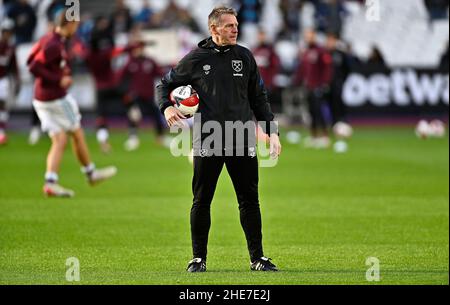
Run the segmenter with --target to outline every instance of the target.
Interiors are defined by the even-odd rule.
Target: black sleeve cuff
[[[277,123],[274,121],[270,121],[268,122],[264,122],[266,123],[261,125],[263,132],[269,136],[274,133],[278,135],[279,137],[279,131]]]
[[[160,110],[163,115],[164,115],[165,110],[169,107],[174,105],[171,102],[167,101],[163,103],[160,106]]]

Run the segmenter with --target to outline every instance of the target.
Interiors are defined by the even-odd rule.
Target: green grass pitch
[[[81,284],[372,284],[366,281],[366,257],[378,257],[380,264],[381,284],[449,284],[449,161],[448,138],[420,140],[415,137],[412,128],[357,128],[347,154],[337,155],[330,151],[305,150],[301,145],[284,144],[283,154],[277,167],[260,169],[260,194],[265,252],[283,271],[269,274],[251,272],[243,233],[240,226],[237,204],[229,177],[224,169],[213,201],[208,263],[208,272],[204,274],[188,274],[184,269],[191,258],[189,218],[192,197],[190,189],[192,170],[186,158],[173,158],[167,149],[154,146],[150,130],[140,132],[144,144],[138,152],[126,153],[122,147],[126,133],[113,134],[114,153],[105,156],[100,153],[92,133],[87,133],[93,156],[99,166],[114,164],[120,169],[117,178],[92,189],[86,183],[71,151],[67,150],[60,175],[62,184],[76,190],[76,197],[70,200],[45,199],[41,193],[45,156],[50,143],[47,138],[34,147],[27,146],[25,133],[12,134],[9,145],[0,149],[0,284],[71,284],[65,280],[67,258],[76,257],[80,260]]]

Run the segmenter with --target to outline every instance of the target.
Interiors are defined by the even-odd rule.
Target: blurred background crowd
[[[310,127],[313,135],[318,138],[327,133],[327,128],[341,122],[355,122],[361,119],[373,118],[416,119],[431,116],[446,120],[448,113],[448,76],[449,0],[190,0],[80,0],[81,26],[71,44],[73,70],[76,76],[73,92],[85,112],[97,112],[96,129],[104,129],[108,126],[104,117],[125,112],[139,116],[126,103],[135,97],[127,95],[127,80],[134,75],[129,65],[133,52],[152,60],[148,75],[156,81],[204,38],[208,36],[207,17],[212,8],[220,4],[227,4],[237,9],[240,26],[240,43],[253,51],[270,96],[272,107],[282,124],[304,124]],[[32,80],[24,64],[31,45],[51,29],[54,16],[65,4],[66,0],[3,0],[0,5],[1,28],[12,28],[19,75],[20,93],[9,106],[14,114],[31,112]],[[153,89],[145,94],[148,103],[153,104]],[[108,80],[109,73],[122,77],[118,82]],[[157,116],[153,106],[144,111]],[[159,133],[163,123],[156,120]],[[35,116],[32,125],[37,125]]]

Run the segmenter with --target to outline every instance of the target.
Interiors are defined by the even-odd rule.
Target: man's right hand
[[[60,82],[60,86],[65,89],[67,89],[71,86],[73,81],[71,76],[63,76]]]
[[[172,106],[169,106],[164,112],[165,118],[167,122],[169,127],[171,127],[179,122],[183,119],[186,119],[186,117],[182,114],[180,110]]]

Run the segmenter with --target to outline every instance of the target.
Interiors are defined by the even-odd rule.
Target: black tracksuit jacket
[[[161,81],[157,87],[156,94],[162,114],[166,108],[173,105],[169,99],[170,92],[179,86],[190,85],[196,90],[200,98],[199,111],[202,124],[211,120],[219,122],[224,130],[225,121],[234,122],[239,121],[245,123],[252,120],[254,116],[258,122],[264,122],[261,126],[266,134],[278,133],[278,128],[274,121],[274,116],[271,110],[264,84],[257,67],[254,57],[249,50],[239,45],[233,46],[218,47],[210,37],[199,43],[198,48],[192,51],[177,64]],[[202,132],[201,138],[202,140],[209,135]],[[194,139],[196,136],[194,131]]]

